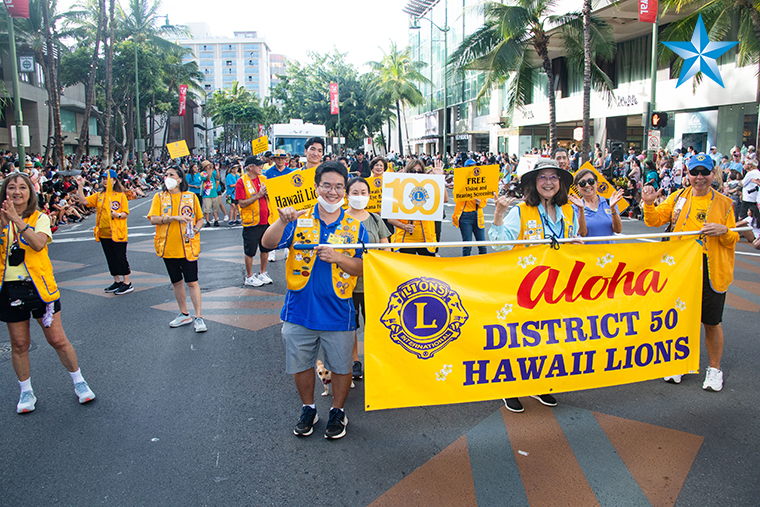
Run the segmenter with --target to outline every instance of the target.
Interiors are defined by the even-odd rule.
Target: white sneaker
[[[228,222],[229,221],[229,217],[230,216],[226,215],[225,214],[224,221]]]
[[[668,376],[663,378],[664,381],[669,383],[676,384],[680,384],[682,379],[682,375],[675,375],[673,376]]]
[[[716,368],[708,367],[706,372],[706,376],[703,385],[703,390],[711,390],[717,392],[722,390],[723,384],[723,371]]]
[[[194,322],[194,331],[197,333],[202,333],[207,331],[207,326],[202,318],[196,317],[195,321]]]
[[[265,273],[259,273],[258,278],[262,283],[263,284],[271,284],[274,282],[273,281],[269,276],[267,272],[263,272]]]
[[[275,262],[276,260],[276,251],[273,250],[268,253],[268,262]]]
[[[190,324],[194,320],[188,315],[186,315],[180,312],[176,318],[169,324],[171,328],[176,328],[185,325]]]
[[[17,405],[17,413],[19,414],[31,412],[35,410],[35,405],[37,400],[33,392],[34,391],[21,391],[19,401]]]
[[[265,284],[264,283],[261,279],[260,281],[259,277],[255,274],[253,274],[252,276],[245,278],[244,284],[248,286],[259,287]]]
[[[86,403],[95,399],[95,395],[93,391],[89,387],[86,381],[83,381],[75,384],[75,392],[78,397],[80,405]]]

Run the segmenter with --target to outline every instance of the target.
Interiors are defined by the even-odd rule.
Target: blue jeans
[[[472,241],[472,237],[474,233],[475,241],[485,241],[485,232],[484,228],[479,228],[477,221],[477,211],[473,211],[469,212],[463,212],[459,219],[459,225],[461,236],[463,241]],[[468,256],[471,254],[471,247],[463,247],[462,256]],[[478,246],[478,250],[481,255],[487,253],[487,248],[484,246]]]

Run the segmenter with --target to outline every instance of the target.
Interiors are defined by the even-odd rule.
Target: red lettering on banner
[[[606,294],[606,299],[614,299],[622,282],[622,294],[628,296],[634,295],[645,296],[650,292],[659,293],[666,287],[667,277],[660,286],[660,272],[647,268],[637,275],[632,271],[625,271],[626,263],[619,263],[613,275],[609,277],[595,275],[579,282],[586,263],[576,260],[568,280],[555,297],[560,271],[548,266],[537,266],[528,273],[520,284],[517,293],[517,303],[521,308],[533,309],[542,298],[549,304],[555,304],[562,300],[569,302],[574,302],[579,299],[594,301]],[[576,289],[580,284],[581,290],[576,294]],[[536,287],[539,291],[533,296]],[[540,279],[544,279],[542,285]],[[543,276],[546,272],[545,280]]]

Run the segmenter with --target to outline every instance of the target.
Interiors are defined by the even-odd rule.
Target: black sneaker
[[[218,227],[220,226],[218,221],[215,221],[214,223],[214,227]]]
[[[363,378],[362,365],[363,364],[359,361],[354,361],[352,371],[352,377],[354,380],[358,380]]]
[[[552,395],[546,394],[541,395],[535,395],[531,397],[537,400],[542,404],[546,406],[552,407],[557,406],[557,401]]]
[[[211,223],[210,222],[206,222],[205,227],[211,227]]]
[[[507,409],[513,412],[519,413],[524,411],[524,408],[518,398],[508,398],[503,400]]]
[[[115,291],[114,290],[114,294],[119,295],[127,294],[133,291],[134,289],[131,283],[127,284],[122,283],[120,287]]]
[[[123,282],[114,282],[113,284],[108,287],[104,289],[105,292],[110,293],[116,292],[121,286]]]
[[[333,407],[330,411],[330,415],[324,436],[327,439],[339,439],[346,435],[346,427],[348,423],[347,417],[345,415],[344,411]]]
[[[311,435],[313,431],[313,425],[319,420],[316,408],[312,408],[308,406],[303,406],[302,409],[299,421],[293,431],[295,435],[303,437]]]

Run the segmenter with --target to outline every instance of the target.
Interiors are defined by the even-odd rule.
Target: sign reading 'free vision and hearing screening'
[[[486,166],[475,166],[463,167],[454,169],[454,186],[453,193],[455,202],[477,199],[485,199],[492,198],[499,188],[499,165],[488,165]]]
[[[317,204],[317,195],[315,187],[315,176],[316,168],[295,171],[272,179],[267,179],[265,183],[267,189],[268,201],[268,206],[272,223],[278,219],[279,215],[278,209],[290,207],[300,210],[311,208]]]

